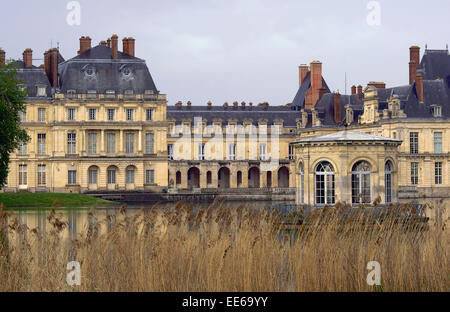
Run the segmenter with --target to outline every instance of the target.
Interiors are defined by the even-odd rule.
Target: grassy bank
[[[29,229],[21,225],[16,218],[9,217],[9,243],[0,248],[0,291],[108,291],[224,291],[228,292],[293,291],[439,291],[448,292],[450,237],[446,222],[432,222],[428,225],[400,222],[398,216],[389,214],[380,222],[375,223],[361,212],[365,209],[356,210],[357,214],[342,222],[340,207],[319,210],[298,226],[295,237],[280,230],[280,217],[261,210],[257,211],[245,208],[227,209],[217,202],[207,209],[194,210],[193,205],[179,203],[170,209],[160,209],[156,207],[131,214],[122,209],[102,220],[94,209],[89,214],[89,224],[70,245],[60,238],[66,233],[67,222],[52,211],[47,220],[47,235],[43,235],[38,229]],[[77,260],[81,265],[81,285],[73,288],[66,284],[67,262]],[[368,265],[372,261],[380,262],[381,269],[381,287],[367,285]]]
[[[0,202],[7,208],[21,207],[34,206],[45,206],[50,207],[54,205],[65,207],[69,206],[78,205],[108,204],[112,202],[91,196],[81,194],[63,193],[0,193]]]

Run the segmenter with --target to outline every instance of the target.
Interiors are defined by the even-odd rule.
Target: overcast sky
[[[368,25],[367,16],[375,17],[375,9],[367,9],[368,0],[315,1],[291,0],[182,0],[175,1],[149,0],[79,0],[81,7],[81,25],[69,26],[66,20],[68,13],[66,0],[3,0],[2,5],[1,32],[0,45],[7,53],[7,58],[21,58],[24,48],[32,48],[34,58],[42,59],[45,50],[59,42],[61,54],[67,59],[76,56],[80,36],[88,34],[96,45],[116,32],[120,38],[119,51],[122,47],[121,40],[124,36],[136,37],[136,56],[145,59],[158,89],[168,95],[169,106],[180,100],[184,103],[189,100],[195,105],[205,105],[210,100],[215,105],[222,105],[225,101],[268,102],[272,105],[282,105],[292,101],[298,89],[298,65],[317,59],[323,63],[323,74],[331,90],[339,90],[344,93],[346,72],[348,77],[348,90],[353,83],[365,85],[370,81],[385,81],[388,87],[408,83],[409,46],[416,45],[433,49],[444,49],[449,41],[449,22],[450,0],[378,1],[381,9],[380,26]],[[38,66],[44,61],[35,59],[34,65]]]

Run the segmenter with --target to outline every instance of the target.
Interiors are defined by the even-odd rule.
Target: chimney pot
[[[208,108],[210,110],[212,106],[212,102],[210,101],[207,102]]]
[[[27,48],[23,53],[23,61],[25,65],[25,67],[31,67],[32,65],[32,50],[29,48]]]
[[[414,80],[416,77],[417,70],[419,69],[420,63],[420,47],[416,46],[411,46],[410,49],[410,64],[409,62],[410,85],[413,84]]]
[[[177,108],[178,109],[180,109],[178,110],[182,109],[182,103],[183,102],[179,101],[175,104]]]
[[[111,36],[111,55],[113,59],[118,59],[118,36],[115,34]]]
[[[354,95],[357,93],[357,89],[355,85],[353,85],[351,89],[351,94]]]
[[[363,88],[360,84],[358,87],[358,98],[361,99],[362,99],[363,95]]]
[[[83,36],[79,38],[80,42],[80,49],[78,54],[81,54],[86,51],[90,49],[91,49],[91,38],[88,36]]]
[[[135,55],[135,39],[132,37],[128,37],[128,55],[132,56],[133,58]]]
[[[125,54],[129,54],[128,49],[128,38],[126,37],[124,37],[122,41],[123,45],[123,53]]]
[[[111,38],[108,38],[107,41],[107,47],[110,48],[111,48]]]
[[[235,109],[238,108],[238,102],[236,101],[232,103],[234,104],[233,105]]]
[[[225,109],[228,108],[228,102],[225,102],[223,106],[224,106]]]

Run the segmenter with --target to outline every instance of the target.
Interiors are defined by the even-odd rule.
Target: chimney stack
[[[242,109],[245,109],[246,104],[243,100],[243,102],[241,102],[241,105]]]
[[[233,102],[234,109],[237,109],[239,104],[236,100],[235,102]]]
[[[225,102],[223,106],[224,106],[225,109],[229,108],[228,107],[228,102]]]
[[[111,38],[111,55],[113,59],[118,59],[118,36],[115,34],[113,34]]]
[[[421,73],[417,73],[416,80],[416,89],[419,102],[422,103],[424,102],[423,85],[423,76]]]
[[[299,86],[300,88],[309,71],[309,67],[305,64],[301,64],[299,67]]]
[[[57,87],[58,85],[58,50],[55,48],[49,50],[48,59],[49,65],[48,63],[49,73],[49,79],[52,86],[53,87]]]
[[[123,43],[123,53],[125,54],[129,54],[128,49],[128,38],[126,37],[124,37],[122,41]]]
[[[29,48],[27,48],[23,53],[23,61],[25,65],[25,67],[31,67],[32,65],[32,50]]]
[[[108,38],[107,41],[107,47],[110,48],[111,48],[111,38]]]
[[[410,85],[413,84],[414,80],[416,77],[416,73],[420,65],[420,47],[416,46],[412,46],[411,48],[410,46],[410,54],[409,71]]]
[[[187,108],[190,109],[191,109],[191,104],[192,106],[191,101],[188,101],[187,104]]]
[[[359,85],[357,89],[358,89],[358,98],[361,99],[363,98],[363,89],[361,85]]]
[[[105,46],[107,46],[107,42],[103,40],[101,42],[100,40],[100,45]]]
[[[208,109],[209,111],[212,107],[212,102],[210,101],[209,100],[207,104],[208,105]]]
[[[327,89],[324,87],[323,87],[319,89],[319,102],[322,98],[324,94],[325,95],[327,93]]]
[[[354,84],[351,88],[351,93],[352,95],[356,95],[357,93],[357,89],[355,85]]]
[[[312,103],[312,107],[307,107],[307,109],[310,109],[314,107],[317,103],[319,99],[319,89],[322,88],[322,63],[319,61],[313,61],[310,63],[311,77],[311,83]]]
[[[178,110],[181,110],[182,108],[182,103],[183,102],[179,101],[175,104]]]
[[[6,54],[4,50],[0,49],[0,65],[5,65],[6,63]]]
[[[386,88],[386,84],[383,82],[370,82],[369,81],[368,86],[372,86],[378,89],[384,89]]]
[[[44,66],[45,72],[47,76],[48,78],[49,76],[49,71],[50,73],[49,64],[49,51],[45,51],[44,54]]]
[[[135,56],[135,39],[132,37],[128,37],[128,54],[133,57]]]
[[[80,42],[80,46],[79,53],[80,54],[90,49],[91,49],[91,38],[88,36],[83,36],[79,38]]]
[[[249,108],[252,109],[253,103],[251,102],[249,102]]]
[[[334,94],[334,119],[336,123],[340,123],[342,119],[341,118],[341,96],[338,91],[335,93]]]

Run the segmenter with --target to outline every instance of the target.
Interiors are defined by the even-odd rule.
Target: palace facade
[[[79,55],[65,61],[56,48],[46,51],[43,66],[35,67],[32,63],[32,50],[25,50],[23,60],[17,61],[19,75],[28,91],[26,109],[21,118],[32,139],[11,156],[10,171],[5,191],[90,192],[120,192],[129,191],[206,193],[211,191],[252,193],[262,189],[292,194],[298,204],[325,205],[343,201],[354,204],[373,201],[379,197],[382,203],[423,196],[448,197],[450,182],[449,174],[450,156],[450,56],[447,50],[426,50],[420,61],[420,47],[410,47],[409,84],[388,89],[383,82],[370,82],[366,88],[353,86],[350,96],[331,91],[322,75],[322,63],[315,61],[299,67],[299,89],[292,102],[281,106],[271,106],[267,103],[226,103],[220,106],[209,103],[204,106],[193,105],[189,102],[167,106],[166,96],[158,91],[144,60],[135,57],[135,39],[123,38],[123,52],[118,51],[118,37],[114,35],[93,48],[89,37],[81,37]],[[0,52],[0,59],[5,60],[4,52]]]

